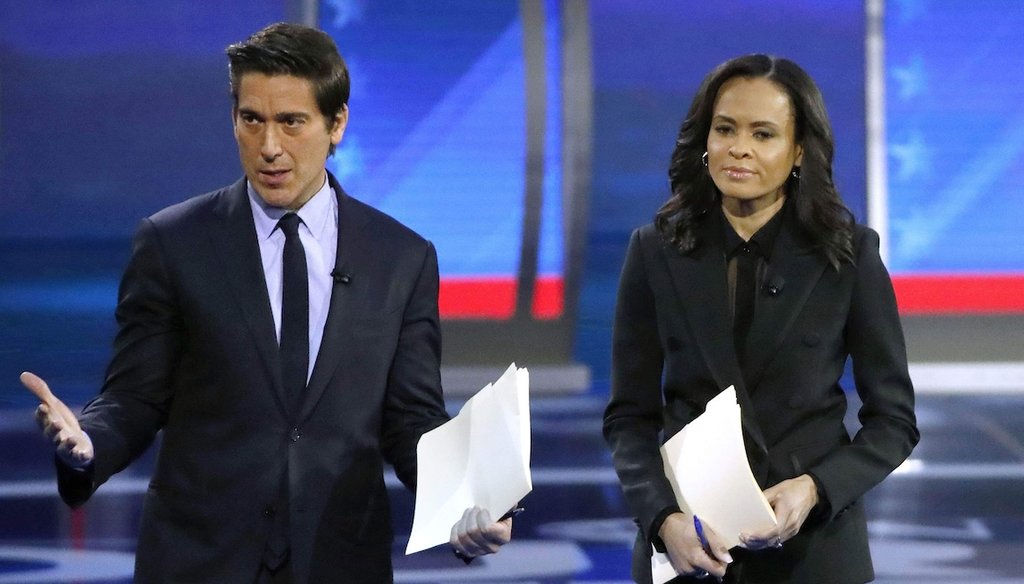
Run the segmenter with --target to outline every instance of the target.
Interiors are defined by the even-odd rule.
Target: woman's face
[[[773,82],[763,78],[735,77],[721,85],[713,110],[710,132],[707,139],[708,169],[712,179],[725,198],[723,204],[740,206],[752,211],[769,206],[784,195],[783,187],[793,168],[801,163],[802,147],[795,142],[795,121],[793,109],[787,94]]]

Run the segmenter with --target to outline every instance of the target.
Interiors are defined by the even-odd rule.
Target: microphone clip
[[[335,283],[339,283],[347,285],[351,282],[352,278],[350,274],[342,272],[337,268],[336,268],[330,273]]]

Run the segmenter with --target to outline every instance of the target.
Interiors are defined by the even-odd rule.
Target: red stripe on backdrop
[[[441,280],[439,303],[441,317],[447,319],[507,320],[512,318],[515,312],[517,293],[517,283],[513,277],[455,278],[446,277]],[[564,283],[561,277],[539,276],[536,282],[531,307],[532,317],[538,320],[553,320],[561,317],[564,310]]]
[[[450,319],[475,319],[506,320],[511,318],[515,311],[517,287],[515,278],[492,277],[490,278],[442,278],[440,285],[439,305],[441,318]]]
[[[910,315],[919,314],[983,314],[1024,312],[1024,274],[924,274],[920,275],[894,275],[892,279],[901,313]]]
[[[561,277],[553,276],[539,276],[536,282],[532,306],[533,317],[538,320],[555,320],[562,316],[564,308],[564,282]]]

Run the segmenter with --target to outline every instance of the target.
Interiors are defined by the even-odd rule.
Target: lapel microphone
[[[762,287],[764,293],[771,297],[775,297],[779,295],[784,287],[785,281],[780,275],[774,275]]]
[[[352,281],[352,277],[350,274],[342,272],[337,268],[336,268],[330,273],[335,283],[348,284]]]

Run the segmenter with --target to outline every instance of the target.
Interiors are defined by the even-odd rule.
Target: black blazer
[[[651,528],[657,519],[676,504],[659,455],[659,445],[703,411],[707,402],[730,384],[737,388],[749,462],[762,489],[808,472],[818,480],[823,498],[822,510],[781,551],[734,552],[746,582],[829,583],[865,582],[874,578],[860,497],[894,470],[909,454],[919,438],[913,407],[913,391],[907,368],[904,341],[891,282],[878,254],[878,235],[859,225],[854,234],[855,262],[835,270],[801,237],[787,213],[776,240],[767,279],[778,287],[776,295],[762,294],[746,343],[751,376],[745,384],[734,350],[720,213],[709,213],[699,228],[702,246],[685,256],[667,245],[652,224],[633,232],[621,277],[614,324],[611,397],[604,416],[604,430],[626,498],[641,528],[634,551],[633,573],[638,582],[650,581]],[[848,356],[852,358],[856,389],[864,404],[859,413],[862,427],[851,440],[843,422],[848,402],[839,382]]]
[[[162,428],[164,437],[144,504],[136,560],[136,582],[252,583],[279,507],[287,504],[290,520],[291,564],[298,582],[391,582],[391,519],[382,470],[385,459],[405,484],[415,487],[416,445],[421,434],[446,420],[439,375],[438,268],[434,246],[397,221],[345,195],[333,176],[329,178],[339,205],[337,269],[351,278],[334,284],[322,343],[300,411],[290,415],[282,384],[277,342],[245,181],[165,209],[141,222],[121,285],[116,313],[119,328],[102,392],[85,407],[80,423],[93,440],[96,454],[91,478],[60,469],[60,489],[67,502],[80,505],[97,487],[142,453]]]

